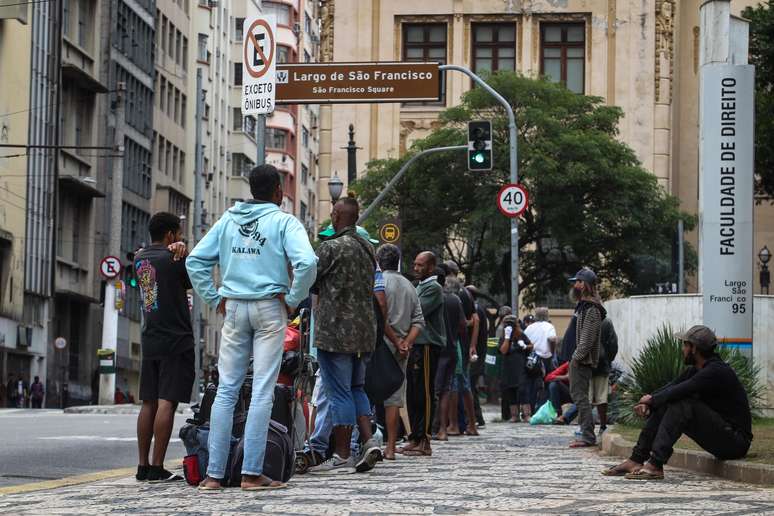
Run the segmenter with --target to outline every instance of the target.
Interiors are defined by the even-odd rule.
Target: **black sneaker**
[[[150,466],[147,476],[148,481],[153,483],[168,482],[179,481],[184,480],[182,476],[172,473],[166,470],[161,466]]]
[[[148,479],[149,466],[147,465],[138,465],[137,470],[135,477],[137,481],[147,481]]]

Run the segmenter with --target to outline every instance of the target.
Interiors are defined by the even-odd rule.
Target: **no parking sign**
[[[272,16],[260,16],[245,19],[243,26],[244,39],[243,44],[243,78],[241,112],[245,115],[267,114],[273,112],[275,103],[276,57],[276,18]]]

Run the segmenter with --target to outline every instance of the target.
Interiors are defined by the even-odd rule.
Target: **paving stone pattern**
[[[692,514],[774,514],[774,490],[726,481],[668,468],[666,481],[642,483],[600,476],[601,469],[618,462],[616,458],[599,456],[596,451],[566,449],[575,427],[534,427],[504,423],[490,423],[482,431],[482,436],[454,438],[447,443],[436,443],[432,458],[411,457],[381,463],[370,473],[334,477],[294,476],[288,489],[254,493],[233,489],[211,494],[201,494],[183,483],[150,485],[128,478],[23,494],[0,496],[0,512],[24,515],[127,514],[224,515],[247,514],[359,515],[374,514],[572,514],[661,515],[678,516]]]

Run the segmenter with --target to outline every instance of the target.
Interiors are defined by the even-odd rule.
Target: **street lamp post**
[[[343,183],[339,177],[338,178],[337,172],[334,172],[334,176],[329,179],[328,184],[329,193],[331,198],[331,203],[334,204],[338,201],[341,196],[343,189]]]
[[[771,258],[771,253],[766,245],[758,252],[758,257],[761,263],[761,266],[759,278],[761,290],[761,294],[763,294],[765,288],[765,292],[768,296],[769,292],[770,278],[770,272],[768,268],[768,263]]]

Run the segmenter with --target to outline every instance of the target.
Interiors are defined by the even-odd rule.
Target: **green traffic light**
[[[136,278],[131,278],[129,282],[130,286],[134,288],[137,287],[137,282]]]
[[[483,153],[477,153],[473,155],[473,161],[474,161],[479,164],[480,164],[484,163],[485,159],[485,157]]]

